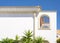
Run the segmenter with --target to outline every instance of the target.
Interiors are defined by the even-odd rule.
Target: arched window
[[[43,30],[43,28],[46,28],[44,29],[49,28],[50,21],[49,16],[45,15],[42,15],[40,19],[40,26]]]

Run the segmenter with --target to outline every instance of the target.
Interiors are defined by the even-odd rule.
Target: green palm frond
[[[41,37],[37,37],[35,40],[36,43],[43,43],[44,39]]]
[[[24,35],[21,40],[23,43],[31,43],[32,41],[32,37],[31,39],[32,35],[32,33],[29,29],[28,31],[25,31]]]

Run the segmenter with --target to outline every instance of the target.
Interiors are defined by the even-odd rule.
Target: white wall
[[[36,27],[35,25],[36,29],[36,36],[40,36],[47,40],[51,43],[56,43],[56,12],[48,12],[44,11],[46,12],[43,11],[41,12],[40,12],[38,16],[36,18]],[[45,14],[48,15],[50,19],[50,31],[49,29],[47,30],[43,29],[45,30],[40,30],[40,25],[39,27],[40,22],[39,24],[40,20],[39,22],[40,19],[39,18],[43,15]]]
[[[0,40],[7,37],[9,38],[13,38],[14,39],[16,35],[22,36],[24,32],[24,31],[29,30],[33,30],[33,18],[31,17],[0,17]]]
[[[9,37],[9,38],[15,38],[15,37],[18,34],[19,36],[22,36],[25,30],[32,30],[33,31],[33,18],[32,17],[24,17],[24,16],[22,17],[21,16],[19,17],[19,16],[18,17],[10,17],[8,16],[8,17],[4,17],[4,16],[3,17],[0,17],[0,39],[5,38],[5,37]],[[56,12],[46,12],[46,11],[45,12],[44,11],[39,13],[39,14],[37,15],[37,17],[36,17],[36,22],[35,22],[35,30],[37,30],[35,31],[36,34],[35,34],[36,36],[40,36],[46,39],[46,40],[48,40],[50,43],[56,43]],[[39,23],[39,19],[40,19],[41,15],[46,14],[50,17],[50,30],[40,30],[40,27],[39,26],[40,23]],[[26,15],[25,15],[26,16]]]

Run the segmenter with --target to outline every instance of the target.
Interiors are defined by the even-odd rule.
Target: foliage
[[[60,37],[58,40],[57,38],[57,43],[60,43]]]
[[[20,42],[19,37],[17,34],[13,43],[19,43]]]
[[[15,38],[17,40],[19,40],[19,36],[17,34]]]
[[[13,39],[6,38],[2,40],[1,43],[13,43]]]
[[[24,33],[24,35],[21,40],[22,43],[32,43],[32,37],[31,39],[32,35],[32,33],[29,29],[28,31]]]
[[[41,37],[37,37],[35,40],[36,43],[43,43],[43,40],[45,40]]]
[[[44,43],[49,43],[49,41],[47,40],[43,40]]]
[[[35,36],[35,39],[32,39],[33,34],[32,33],[30,30],[26,31],[24,32],[24,36],[22,36],[21,40],[20,38],[17,34],[14,41],[14,39],[6,38],[2,39],[2,41],[0,41],[0,43],[43,43],[44,41],[45,40],[41,37],[37,37],[37,39]]]

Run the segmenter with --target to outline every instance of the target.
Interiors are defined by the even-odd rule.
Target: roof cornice
[[[41,10],[40,6],[0,6],[0,13],[34,13],[35,12],[36,13],[40,11],[41,11]]]

